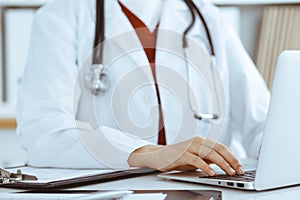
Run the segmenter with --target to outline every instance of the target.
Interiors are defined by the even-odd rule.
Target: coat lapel
[[[156,53],[156,61],[157,65],[161,65],[166,67],[161,68],[157,68],[157,76],[158,80],[163,82],[166,78],[164,74],[168,73],[165,71],[170,68],[180,74],[184,74],[183,62],[178,61],[178,57],[183,57],[182,40],[182,35],[184,31],[190,22],[189,20],[190,16],[188,9],[183,1],[179,0],[166,0],[165,6],[161,17],[158,34],[157,40]],[[174,56],[174,59],[171,58]]]

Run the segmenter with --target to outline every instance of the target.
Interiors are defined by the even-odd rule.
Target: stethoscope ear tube
[[[188,7],[190,11],[192,18],[191,24],[190,24],[184,32],[183,41],[183,47],[187,46],[187,42],[186,37],[189,31],[191,30],[195,23],[195,11],[203,23],[208,40],[211,50],[211,56],[215,56],[215,52],[214,47],[212,42],[212,38],[205,19],[202,14],[198,8],[192,0],[184,0]]]
[[[104,1],[106,0],[96,0],[96,22],[95,29],[93,54],[92,61],[92,65],[87,75],[86,76],[86,81],[87,85],[93,94],[97,95],[98,94],[107,90],[108,88],[108,77],[104,72],[105,68],[103,64],[103,44],[105,37],[105,16]]]
[[[215,64],[215,53],[214,48],[209,30],[206,22],[202,14],[192,0],[184,0],[187,5],[189,9],[191,14],[192,20],[190,24],[184,32],[183,37],[183,47],[185,60],[186,64],[188,85],[188,96],[190,109],[192,110],[194,114],[194,118],[201,121],[208,122],[219,119],[219,116],[216,114],[210,114],[198,113],[192,104],[190,86],[191,88],[190,81],[190,72],[189,68],[190,68],[188,60],[189,56],[188,50],[188,46],[187,35],[194,25],[195,23],[195,12],[197,13],[203,23],[206,33],[210,45],[211,51],[211,67]],[[211,73],[213,73],[213,69],[211,68]],[[213,76],[213,80],[215,84],[215,80]],[[214,92],[216,92],[215,88],[214,87]],[[218,104],[219,106],[219,102],[217,102]],[[219,100],[218,98],[217,101]]]
[[[94,41],[93,58],[93,64],[103,64],[103,47],[98,45],[103,45],[103,44],[105,37],[105,16],[104,1],[106,0],[96,0],[96,20],[95,33],[94,37],[95,37]]]

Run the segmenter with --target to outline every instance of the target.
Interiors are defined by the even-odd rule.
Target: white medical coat
[[[18,127],[17,132],[21,136],[24,147],[28,153],[28,163],[35,166],[70,167],[103,167],[112,166],[120,168],[128,167],[127,160],[130,153],[141,146],[157,143],[157,135],[152,135],[148,137],[134,137],[120,127],[123,119],[126,123],[129,116],[131,121],[142,127],[156,121],[149,118],[153,106],[157,105],[157,97],[152,77],[143,80],[149,80],[149,84],[138,91],[130,100],[122,98],[122,94],[114,94],[113,89],[117,87],[119,81],[134,69],[144,66],[146,73],[151,74],[148,60],[136,35],[132,34],[128,38],[117,41],[112,40],[111,47],[105,49],[104,55],[108,56],[115,53],[117,57],[107,71],[110,82],[110,89],[105,93],[94,98],[89,90],[84,84],[84,76],[79,73],[81,68],[87,61],[93,48],[95,21],[95,0],[56,0],[38,11],[34,20],[28,61],[20,90],[17,118]],[[249,156],[258,156],[269,100],[269,92],[263,80],[239,39],[221,17],[217,8],[207,1],[203,0],[195,0],[208,25],[216,55],[217,70],[221,78],[225,97],[225,121],[218,142],[230,145],[234,136],[233,131],[242,134],[241,143]],[[168,144],[191,138],[195,135],[204,136],[209,126],[205,123],[199,123],[193,117],[188,104],[180,105],[180,101],[167,88],[159,86],[160,95],[165,125],[166,137]],[[182,0],[166,0],[159,25],[160,29],[168,30],[182,34],[191,21],[190,12]],[[119,4],[115,1],[108,0],[106,4],[105,25],[106,29],[105,33],[106,39],[121,35],[133,30],[126,16],[121,12]],[[157,50],[156,55],[156,64],[170,67],[175,72],[185,79],[187,74],[184,62],[176,56]],[[206,113],[210,111],[208,94],[200,80],[192,80],[192,88],[195,94],[201,112]],[[209,47],[202,23],[198,20],[189,37],[209,52]],[[198,124],[195,133],[190,133],[186,136],[178,137],[180,126],[183,120]],[[158,81],[162,80],[169,86],[176,85],[175,81],[162,70],[157,69],[156,74]],[[86,136],[90,134],[98,134],[106,141],[94,141],[87,139],[93,147],[89,148],[79,135],[79,132]],[[118,102],[128,110],[129,115],[123,115],[114,112],[112,102]],[[126,41],[140,50],[125,55],[121,53],[128,51]],[[168,36],[158,33],[158,41],[168,41]],[[92,103],[94,107],[95,117],[89,110]],[[181,40],[168,42],[175,45],[181,44]],[[187,110],[190,115],[181,115]],[[182,128],[188,132],[189,126]]]

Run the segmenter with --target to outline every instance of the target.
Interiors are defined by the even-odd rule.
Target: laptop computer
[[[300,159],[299,151],[300,145],[300,92],[299,88],[300,84],[300,51],[283,51],[278,59],[276,71],[274,79],[270,104],[266,122],[260,155],[258,160],[257,167],[254,171],[246,171],[244,176],[237,175],[229,176],[224,174],[213,177],[206,176],[203,172],[170,172],[158,176],[169,179],[221,186],[246,190],[264,190],[271,189],[293,185],[300,184],[300,169],[299,171]]]

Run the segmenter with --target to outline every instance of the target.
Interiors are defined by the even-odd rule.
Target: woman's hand
[[[148,145],[140,148],[133,152],[129,157],[128,162],[130,166],[135,167],[148,167],[156,169],[161,171],[178,170],[189,170],[200,169],[210,176],[216,175],[216,172],[208,165],[214,163],[220,167],[224,171],[229,175],[242,174],[244,173],[241,166],[238,161],[226,146],[209,140],[201,137],[197,137],[180,143],[163,146],[157,145]]]

